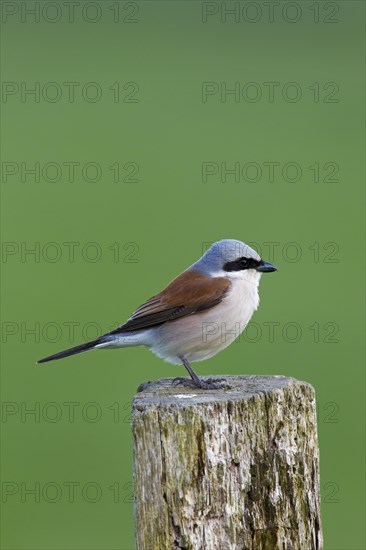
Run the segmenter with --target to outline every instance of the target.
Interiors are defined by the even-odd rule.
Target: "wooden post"
[[[231,388],[220,390],[201,390],[173,384],[173,379],[162,379],[140,385],[133,402],[132,419],[134,455],[135,520],[136,550],[319,550],[323,548],[320,518],[319,459],[314,391],[310,384],[281,376],[228,376],[223,379]]]

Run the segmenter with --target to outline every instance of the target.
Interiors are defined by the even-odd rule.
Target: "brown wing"
[[[119,327],[109,334],[113,334],[155,326],[166,322],[175,320],[181,317],[210,308],[221,302],[228,291],[230,286],[230,280],[223,278],[209,278],[195,270],[190,270],[183,273],[172,281],[163,291],[149,299],[137,309],[125,324]]]

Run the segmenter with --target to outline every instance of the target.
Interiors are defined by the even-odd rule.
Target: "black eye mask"
[[[249,269],[256,269],[261,265],[261,261],[253,258],[251,258],[242,257],[234,261],[225,263],[223,267],[224,270],[228,272],[239,271]]]

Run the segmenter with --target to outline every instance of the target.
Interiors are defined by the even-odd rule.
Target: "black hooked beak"
[[[261,261],[257,267],[256,270],[259,272],[272,272],[277,271],[277,268],[272,264],[268,262],[261,260]]]

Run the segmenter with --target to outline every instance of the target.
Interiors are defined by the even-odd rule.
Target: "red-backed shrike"
[[[169,363],[185,365],[192,379],[191,384],[206,389],[217,387],[213,382],[200,380],[189,363],[207,359],[213,356],[233,342],[245,328],[259,304],[258,284],[262,273],[277,271],[273,265],[262,260],[254,250],[240,241],[230,239],[217,242],[195,263],[177,277],[162,291],[148,300],[135,311],[125,324],[93,341],[66,350],[42,359],[38,363],[59,359],[93,349],[106,348],[118,348],[132,346],[145,346]]]

